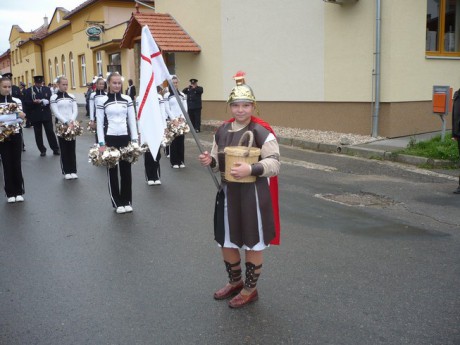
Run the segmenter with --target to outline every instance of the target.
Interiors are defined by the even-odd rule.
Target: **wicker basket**
[[[256,181],[256,176],[249,176],[236,180],[230,173],[232,166],[237,162],[244,162],[250,165],[258,162],[261,150],[252,146],[254,138],[252,131],[246,131],[241,137],[239,141],[238,146],[229,146],[224,149],[225,155],[225,180],[230,182],[247,183],[252,183]],[[242,146],[243,141],[247,135],[248,137],[249,135],[248,146]]]

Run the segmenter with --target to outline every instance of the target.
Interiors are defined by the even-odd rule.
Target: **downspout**
[[[374,111],[372,117],[372,137],[378,137],[378,127],[380,104],[380,83],[381,51],[381,0],[376,0],[376,20],[375,55],[375,96]]]

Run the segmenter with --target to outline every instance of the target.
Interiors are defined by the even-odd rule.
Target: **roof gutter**
[[[155,8],[144,3],[140,1],[136,0],[133,0],[138,4],[140,4],[155,11]]]

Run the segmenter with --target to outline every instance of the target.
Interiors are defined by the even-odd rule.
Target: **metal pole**
[[[376,0],[376,34],[375,41],[376,39],[375,56],[375,102],[372,123],[372,137],[378,137],[378,125],[380,105],[380,74],[381,60],[380,62],[381,54],[381,0]]]
[[[445,115],[443,114],[440,115],[442,123],[441,142],[442,141],[444,141],[446,132],[446,124]]]
[[[204,153],[205,151],[194,128],[194,127],[191,122],[188,114],[184,107],[180,98],[179,97],[178,92],[174,85],[173,84],[171,79],[167,79],[170,89],[173,93],[174,94],[179,106],[180,106],[182,113],[186,119],[187,122],[190,128],[190,133],[192,133],[192,135],[199,149],[200,153]],[[210,166],[207,166],[207,168],[212,177],[217,189],[220,189],[220,185],[215,175]]]

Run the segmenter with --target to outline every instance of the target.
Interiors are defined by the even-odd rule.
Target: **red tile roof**
[[[141,34],[142,27],[146,25],[148,26],[155,40],[161,51],[166,52],[189,52],[198,53],[202,50],[200,47],[175,20],[170,14],[150,13],[133,13],[123,37],[120,47],[123,48],[133,48],[135,41],[138,41]]]

